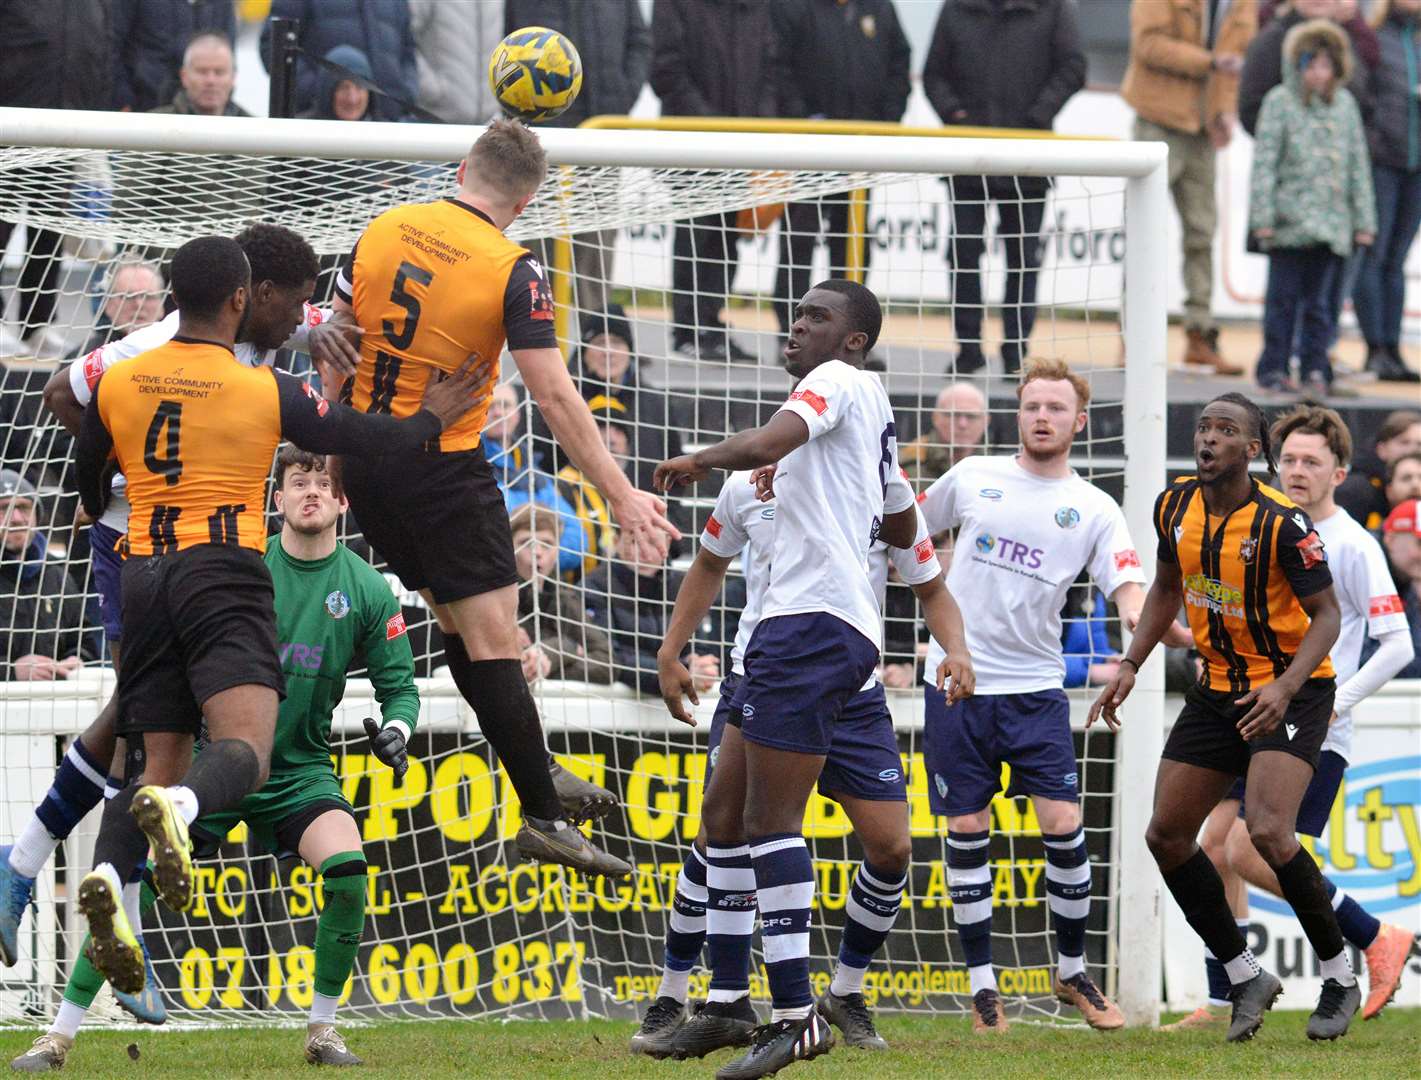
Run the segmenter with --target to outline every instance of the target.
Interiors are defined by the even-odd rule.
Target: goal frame
[[[787,169],[945,174],[1102,177],[1123,179],[1126,232],[1122,318],[1127,393],[1124,405],[1124,511],[1147,576],[1154,572],[1152,505],[1166,478],[1166,217],[1170,213],[1165,144],[1105,140],[760,133],[720,131],[584,129],[547,128],[538,131],[551,165],[704,169]],[[363,123],[353,139],[350,125],[336,121],[142,114],[0,108],[0,146],[42,146],[72,149],[187,152],[421,162],[458,160],[482,131],[478,126]],[[1120,1004],[1131,1026],[1157,1023],[1161,993],[1161,882],[1144,840],[1165,722],[1163,658],[1159,649],[1139,672],[1126,721],[1118,735],[1112,849],[1117,934],[1113,943]]]

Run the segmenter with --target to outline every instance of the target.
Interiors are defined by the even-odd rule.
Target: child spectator
[[[516,567],[520,579],[518,612],[524,674],[531,683],[542,677],[610,685],[612,681],[611,646],[607,631],[587,621],[582,588],[557,580],[560,524],[558,510],[535,501],[518,506],[509,517]]]
[[[1361,118],[1354,98],[1344,85],[1351,71],[1351,53],[1344,33],[1328,20],[1316,19],[1296,25],[1284,39],[1283,82],[1267,93],[1259,116],[1250,197],[1250,231],[1269,257],[1269,279],[1265,302],[1264,345],[1255,376],[1261,389],[1272,391],[1295,389],[1288,372],[1296,319],[1302,319],[1300,359],[1303,382],[1311,393],[1328,394],[1333,376],[1326,352],[1331,325],[1326,288],[1355,244],[1370,245],[1376,227],[1373,188]]]

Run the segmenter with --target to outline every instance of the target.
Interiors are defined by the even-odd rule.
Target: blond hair
[[[1058,359],[1031,359],[1027,362],[1017,389],[1017,398],[1021,400],[1025,387],[1031,382],[1040,380],[1069,382],[1076,396],[1079,410],[1085,410],[1090,400],[1090,386],[1084,378],[1072,371],[1065,361]]]
[[[510,204],[515,203],[536,191],[545,178],[547,170],[546,154],[537,136],[520,122],[502,117],[493,121],[473,145],[466,158],[466,181]]]

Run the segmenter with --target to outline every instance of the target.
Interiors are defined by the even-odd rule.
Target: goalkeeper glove
[[[401,780],[409,768],[405,739],[398,725],[392,724],[382,729],[372,718],[366,717],[363,722],[364,727],[370,742],[372,753],[380,761],[392,769],[396,780]]]

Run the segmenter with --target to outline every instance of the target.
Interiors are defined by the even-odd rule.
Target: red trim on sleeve
[[[404,617],[402,613],[398,613],[387,620],[385,627],[387,640],[392,640],[406,633],[406,625]]]
[[[793,401],[802,400],[812,408],[816,414],[822,416],[827,411],[828,405],[824,398],[812,390],[799,390],[791,394],[789,400]]]
[[[1403,603],[1399,595],[1391,593],[1391,595],[1371,597],[1369,601],[1369,618],[1378,618],[1389,615],[1405,613]]]
[[[1137,553],[1133,548],[1114,553],[1114,563],[1116,571],[1122,571],[1128,568],[1141,568],[1141,563]]]
[[[705,525],[705,531],[714,538],[719,539],[721,536],[723,527],[713,514],[708,519]]]
[[[930,562],[935,558],[936,552],[931,538],[925,538],[914,547],[917,562],[924,564]]]
[[[90,392],[92,393],[104,371],[102,347],[94,350],[86,356],[83,362],[82,374]]]

